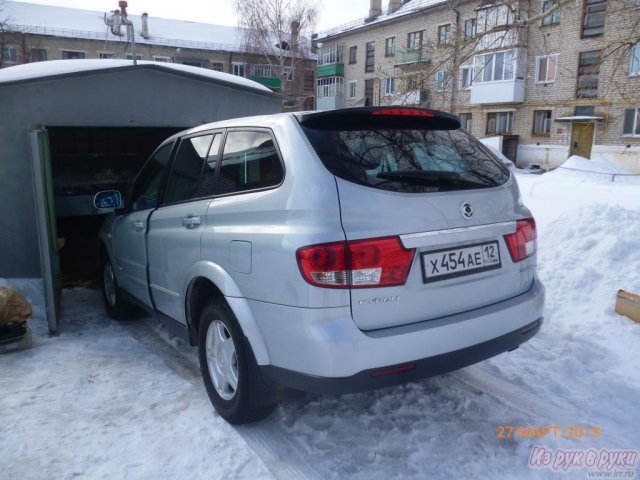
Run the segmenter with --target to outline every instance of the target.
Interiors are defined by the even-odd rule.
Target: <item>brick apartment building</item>
[[[281,85],[284,77],[276,74],[277,61],[258,49],[248,47],[244,41],[241,29],[235,27],[157,18],[145,13],[141,15],[127,15],[134,25],[137,59],[161,62],[171,62],[211,69],[252,79],[282,94],[285,110],[313,109],[315,105],[315,56],[311,55],[307,45],[299,49],[310,54],[300,55],[293,68],[286,67],[285,86]],[[132,45],[124,27],[115,35],[105,23],[105,12],[99,12],[8,1],[0,4],[0,68],[24,63],[66,59],[133,59]]]
[[[606,157],[640,172],[640,8],[640,0],[513,0],[509,1],[473,0],[391,0],[385,13],[379,0],[371,0],[368,17],[318,34],[315,40],[319,46],[317,101],[319,110],[362,105],[420,105],[452,112],[460,116],[463,126],[477,137],[500,136],[504,153],[522,165],[538,164],[548,167],[560,164],[571,155]]]

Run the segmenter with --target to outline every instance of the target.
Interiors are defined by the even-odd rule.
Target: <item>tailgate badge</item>
[[[473,206],[469,203],[467,202],[463,202],[460,207],[460,211],[463,217],[464,218],[468,219],[472,217],[474,212]]]

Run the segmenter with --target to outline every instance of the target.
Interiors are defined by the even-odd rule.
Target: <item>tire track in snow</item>
[[[253,424],[240,426],[232,426],[248,445],[251,449],[263,462],[268,471],[273,474],[274,478],[286,480],[308,479],[319,480],[328,476],[319,472],[299,453],[299,449],[291,442],[289,436],[280,425],[282,415],[277,409],[269,418]],[[133,338],[155,355],[161,358],[174,373],[188,381],[199,390],[205,393],[199,366],[186,356],[176,347],[167,342],[145,319],[138,319],[121,325],[129,331]]]

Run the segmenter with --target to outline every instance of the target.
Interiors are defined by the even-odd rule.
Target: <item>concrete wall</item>
[[[2,214],[0,218],[0,278],[25,278],[41,276],[33,188],[33,181],[28,139],[28,130],[38,126],[106,126],[189,127],[218,120],[281,111],[281,102],[279,98],[237,89],[230,86],[144,68],[115,72],[96,72],[63,78],[11,85],[0,85],[0,206]]]

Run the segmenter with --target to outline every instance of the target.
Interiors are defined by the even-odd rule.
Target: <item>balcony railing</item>
[[[415,63],[424,62],[428,62],[431,60],[426,51],[425,48],[397,48],[395,54],[395,64],[399,65]]]
[[[502,30],[498,30],[484,34],[478,41],[475,48],[477,52],[520,47],[526,47],[528,42],[528,31],[527,27],[509,27]]]

